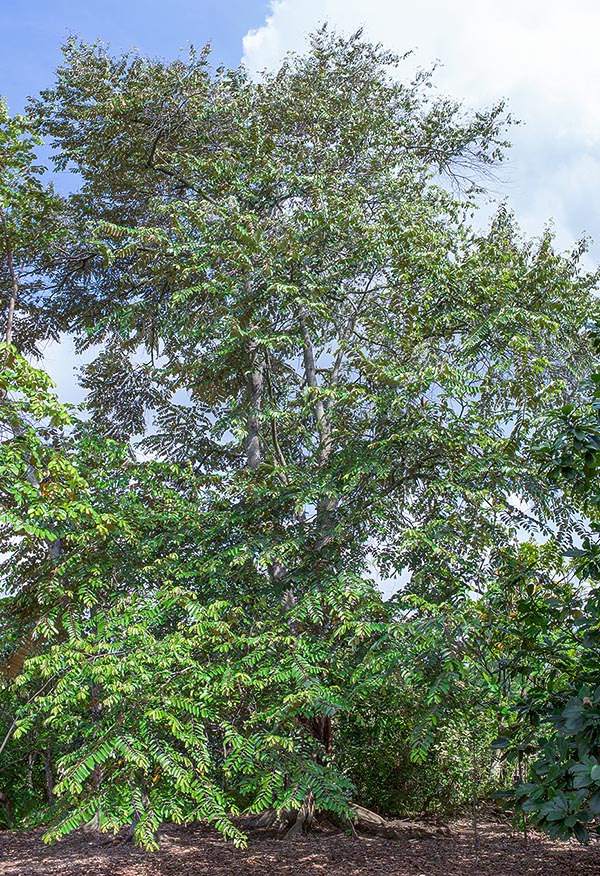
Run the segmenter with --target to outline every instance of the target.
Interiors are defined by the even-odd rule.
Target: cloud
[[[243,40],[244,62],[252,73],[276,66],[288,51],[302,51],[307,35],[325,21],[347,33],[363,26],[368,37],[401,54],[413,48],[415,53],[405,67],[407,77],[419,66],[430,67],[437,59],[442,63],[434,78],[440,91],[465,102],[468,106],[481,107],[507,97],[511,113],[525,123],[509,132],[514,144],[502,188],[527,232],[539,234],[548,220],[554,217],[560,245],[567,246],[585,232],[600,239],[600,52],[596,51],[600,28],[600,4],[595,0],[574,0],[568,6],[561,0],[475,0],[424,0],[420,4],[389,0],[274,0],[263,26],[248,33]],[[598,244],[593,255],[600,254]]]
[[[75,376],[76,370],[90,362],[98,351],[98,348],[90,348],[83,354],[76,354],[74,338],[67,334],[62,334],[59,342],[48,342],[43,351],[43,361],[40,365],[50,374],[56,385],[56,391],[60,400],[65,403],[74,404],[79,404],[84,400],[86,393],[79,385]],[[33,360],[33,365],[40,366],[39,362]]]

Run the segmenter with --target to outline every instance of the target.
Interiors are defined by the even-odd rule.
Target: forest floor
[[[598,876],[600,872],[600,842],[587,847],[572,843],[557,843],[537,834],[530,835],[528,843],[505,822],[487,820],[480,825],[478,833],[479,853],[476,857],[473,829],[467,820],[450,822],[448,828],[430,831],[430,835],[416,837],[408,824],[406,834],[394,839],[365,836],[355,839],[339,831],[325,830],[297,840],[284,840],[257,830],[250,835],[247,849],[236,849],[210,828],[201,825],[185,828],[167,825],[161,832],[161,850],[154,853],[144,852],[131,845],[107,842],[107,836],[80,832],[49,848],[42,843],[40,831],[0,832],[0,876],[313,876],[465,876],[584,876]]]

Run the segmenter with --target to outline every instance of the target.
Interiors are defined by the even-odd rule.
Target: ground
[[[211,829],[201,825],[185,828],[170,826],[162,830],[162,844],[159,853],[146,853],[128,844],[107,843],[106,835],[78,833],[51,847],[42,845],[40,831],[0,832],[0,876],[208,876],[316,876],[321,873],[330,876],[535,876],[598,876],[600,872],[600,843],[587,847],[571,843],[557,843],[535,834],[526,841],[505,822],[487,820],[479,827],[479,852],[476,856],[473,831],[469,821],[452,821],[449,830],[432,831],[430,836],[415,837],[410,829],[396,840],[364,836],[356,840],[333,829],[293,841],[286,841],[257,831],[250,836],[247,849],[240,850],[225,842]]]

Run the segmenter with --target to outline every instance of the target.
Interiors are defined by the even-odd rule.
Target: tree
[[[60,561],[63,554],[63,537],[85,523],[99,533],[107,530],[102,515],[96,515],[89,503],[89,491],[72,458],[61,444],[60,438],[70,421],[68,412],[53,395],[51,379],[43,372],[30,366],[13,348],[3,343],[0,348],[0,541],[2,545],[0,609],[0,698],[2,702],[0,729],[0,756],[12,741],[18,724],[18,712],[44,691],[48,684],[16,690],[12,682],[20,677],[26,660],[42,648],[45,640],[57,634],[51,615],[69,617],[70,601]],[[20,797],[15,809],[18,814],[32,782],[23,780],[22,758],[9,748],[9,759],[3,757],[0,784],[10,787],[11,796],[2,793],[8,816],[13,817],[11,797],[16,790]],[[25,760],[36,752],[44,756],[43,733],[36,739],[36,748],[25,753]]]
[[[598,468],[600,464],[600,376],[595,369],[582,384],[582,398],[578,404],[569,403],[548,413],[544,438],[538,448],[539,458],[555,483],[581,515],[576,527],[579,544],[565,552],[573,559],[573,570],[583,584],[577,598],[557,603],[563,616],[563,635],[553,643],[550,670],[538,675],[523,696],[516,701],[515,708],[521,719],[526,718],[530,726],[526,739],[532,755],[528,772],[514,788],[504,793],[527,818],[554,838],[574,837],[586,843],[592,834],[600,834],[600,677],[598,671],[599,576],[598,509],[600,505],[598,486]],[[597,326],[592,323],[589,329],[596,351],[598,347]],[[514,755],[514,740],[505,739],[509,756]]]
[[[45,168],[38,165],[35,151],[40,142],[32,120],[22,116],[10,116],[4,103],[0,102],[0,226],[2,256],[0,272],[0,289],[6,305],[5,343],[10,345],[15,335],[21,350],[28,352],[40,352],[35,343],[56,336],[54,327],[48,322],[49,312],[42,306],[45,272],[50,262],[53,249],[60,239],[61,229],[61,202],[50,185],[41,181]]]
[[[21,540],[36,539],[52,564],[60,551],[60,539],[54,536],[56,522],[77,512],[75,471],[52,444],[52,440],[68,422],[68,413],[52,395],[52,380],[42,372],[31,367],[12,345],[14,341],[23,353],[39,354],[38,342],[57,336],[47,311],[41,306],[46,288],[46,273],[64,230],[62,223],[62,203],[50,186],[41,180],[45,169],[37,164],[35,149],[41,142],[31,119],[21,116],[10,117],[4,103],[0,102],[0,285],[5,315],[4,342],[0,346],[0,505],[2,515],[2,538],[8,548],[9,561],[3,564],[12,577],[15,559],[25,594],[24,602],[31,601],[32,582],[24,572],[27,567],[21,555]],[[25,646],[23,641],[20,650],[23,655]]]
[[[297,809],[296,830],[309,825],[315,805],[345,815],[350,791],[341,774],[336,718],[401,681],[408,619],[485,592],[521,528],[553,541],[552,520],[569,520],[569,505],[531,456],[545,410],[575,397],[592,356],[584,325],[597,306],[592,291],[597,278],[580,269],[581,246],[565,256],[554,252],[551,233],[527,242],[504,207],[485,234],[467,223],[485,173],[503,157],[504,106],[473,114],[435,95],[426,72],[405,85],[395,77],[402,60],[355,35],[347,40],[322,29],[305,56],[290,56],[280,70],[253,83],[243,71],[210,70],[207,52],[168,64],[131,55],[113,59],[102,47],[68,43],[56,83],[33,106],[40,128],[53,139],[59,168],[73,167],[84,182],[69,202],[70,241],[52,270],[53,292],[46,304],[52,324],[75,333],[80,346],[103,345],[84,377],[94,427],[106,440],[135,441],[153,460],[116,471],[109,465],[96,510],[124,522],[117,536],[64,557],[83,581],[93,552],[103,557],[96,596],[80,605],[80,628],[30,662],[25,678],[65,676],[21,715],[24,729],[35,715],[57,728],[59,709],[66,729],[82,725],[85,740],[66,732],[62,787],[67,805],[58,834],[96,813],[106,827],[134,821],[145,843],[162,816],[189,818],[211,811],[224,831],[234,807]],[[378,576],[407,576],[413,604],[383,603],[376,587]],[[171,683],[187,671],[190,685],[176,704]],[[114,714],[132,715],[126,734],[115,736]],[[104,450],[91,466],[91,480],[104,478]],[[118,685],[117,652],[134,675]],[[277,765],[265,754],[276,737]],[[142,656],[154,653],[156,674]],[[160,739],[147,721],[161,723]],[[124,657],[111,644],[124,641]]]
[[[50,377],[29,365],[12,344],[17,343],[21,352],[39,354],[39,342],[57,336],[48,311],[42,307],[48,270],[63,235],[62,202],[42,179],[45,169],[37,164],[36,148],[41,142],[31,119],[21,116],[10,117],[4,103],[0,102],[0,289],[5,320],[0,351],[0,538],[3,546],[1,563],[2,589],[0,672],[3,682],[17,675],[34,647],[36,623],[43,619],[45,607],[57,598],[56,580],[52,579],[61,550],[60,529],[91,511],[86,504],[85,486],[71,460],[60,448],[60,435],[69,422],[68,412],[53,395]],[[0,753],[4,751],[16,728],[15,711],[18,700],[4,682]],[[18,784],[19,768],[9,761],[8,782]],[[1,801],[9,818],[14,814],[9,798],[2,792]],[[58,602],[64,607],[64,595],[58,593]],[[6,782],[6,768],[1,781]]]

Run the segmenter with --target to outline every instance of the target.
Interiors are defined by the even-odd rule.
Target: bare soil
[[[247,849],[238,849],[223,841],[215,831],[203,825],[187,827],[166,826],[161,833],[161,850],[154,853],[144,852],[129,843],[110,842],[105,834],[77,833],[51,847],[43,845],[40,831],[0,832],[0,876],[207,876],[316,876],[321,873],[330,876],[535,876],[600,876],[600,842],[587,847],[572,843],[557,843],[537,834],[530,835],[527,843],[507,822],[488,820],[480,826],[477,856],[472,826],[464,820],[452,822],[448,828],[432,828],[428,833],[409,826],[394,839],[366,836],[355,839],[335,829],[322,830],[297,840],[286,840],[264,831],[251,832]]]

